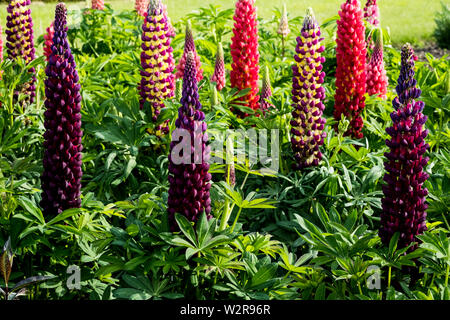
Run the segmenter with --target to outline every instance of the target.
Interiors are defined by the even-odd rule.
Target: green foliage
[[[434,35],[440,47],[443,48],[450,49],[450,9],[449,4],[444,4],[446,3],[441,2],[442,10],[436,14],[435,22],[436,26],[434,31]]]

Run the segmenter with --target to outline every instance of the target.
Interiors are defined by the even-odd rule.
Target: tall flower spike
[[[259,90],[258,82],[259,70],[258,36],[256,7],[254,5],[255,0],[237,0],[234,18],[234,23],[231,47],[232,63],[232,69],[230,75],[231,87],[239,90],[250,89],[250,92],[245,96],[239,99],[241,105],[248,107],[254,110],[260,109],[259,98],[258,94]],[[248,114],[237,111],[235,112],[241,117],[246,117]]]
[[[322,70],[322,65],[326,60],[321,55],[325,48],[321,43],[324,39],[321,35],[320,28],[314,16],[312,9],[308,9],[305,17],[301,34],[297,39],[296,54],[294,57],[295,63],[292,68],[293,72],[292,105],[293,109],[292,116],[293,118],[290,123],[292,136],[291,143],[295,159],[294,169],[300,169],[311,166],[317,166],[322,158],[322,154],[319,149],[327,135],[323,132],[326,121],[322,116],[325,107],[323,101],[325,98],[325,91],[322,85],[324,82],[325,74]]]
[[[174,218],[176,213],[182,214],[191,221],[197,221],[202,212],[205,212],[209,219],[211,210],[210,187],[211,175],[208,171],[209,167],[210,147],[206,145],[208,138],[206,131],[207,127],[204,114],[201,110],[202,106],[199,100],[197,81],[197,70],[195,60],[195,56],[193,52],[188,52],[187,57],[183,82],[183,93],[181,101],[182,106],[178,109],[178,117],[175,123],[177,129],[174,133],[183,131],[187,132],[191,139],[187,149],[189,154],[182,154],[183,158],[187,158],[189,161],[179,164],[173,157],[174,155],[179,156],[173,149],[186,142],[172,140],[170,145],[169,164],[169,185],[168,210],[170,226],[172,231],[176,230],[177,226]]]
[[[46,34],[44,34],[44,47],[43,52],[46,58],[46,61],[48,61],[50,56],[52,52],[52,48],[54,32],[54,22],[52,21],[49,27],[46,28]]]
[[[279,34],[283,37],[285,38],[289,35],[290,31],[289,26],[287,12],[286,4],[284,4],[283,9],[282,15],[281,17],[279,26],[277,32]]]
[[[177,66],[176,79],[183,79],[186,65],[187,61],[187,56],[188,52],[192,52],[194,55],[194,62],[195,62],[197,82],[201,81],[203,78],[203,71],[201,65],[200,58],[196,51],[192,28],[190,21],[187,21],[186,26],[185,40],[184,51],[182,56]]]
[[[138,87],[141,96],[140,103],[142,109],[146,101],[149,102],[152,110],[153,121],[156,122],[162,108],[164,108],[164,100],[173,97],[175,93],[175,81],[173,73],[174,67],[173,50],[171,46],[171,34],[169,30],[167,17],[162,8],[161,0],[151,0],[150,2],[148,14],[145,19],[142,26],[143,34],[142,33],[141,72],[141,81]],[[167,132],[168,128],[162,131]]]
[[[386,74],[384,61],[383,58],[383,45],[382,34],[380,31],[378,36],[374,50],[369,62],[366,66],[366,82],[367,90],[366,90],[369,95],[379,95],[382,99],[386,98],[387,89],[388,85],[388,79]]]
[[[267,65],[264,70],[264,75],[262,85],[260,103],[260,109],[264,111],[274,106],[271,103],[266,100],[270,100],[272,96],[272,92],[270,78],[269,69]]]
[[[104,0],[92,0],[92,9],[95,10],[104,10],[105,6],[104,5]]]
[[[398,96],[393,101],[394,110],[391,114],[393,125],[385,130],[392,138],[385,141],[391,152],[384,154],[387,159],[385,163],[386,173],[383,180],[387,183],[383,187],[381,226],[378,234],[384,244],[388,245],[392,236],[397,232],[401,233],[398,244],[399,248],[403,248],[416,241],[416,236],[426,231],[426,211],[427,207],[426,198],[428,191],[423,185],[430,175],[423,171],[429,160],[424,154],[430,146],[424,141],[429,131],[424,128],[427,118],[422,112],[425,106],[424,102],[416,100],[421,96],[421,90],[416,87],[416,81],[414,77],[414,54],[411,46],[407,44],[402,49],[402,64],[397,89]],[[415,245],[412,250],[416,249]]]
[[[363,127],[363,120],[360,115],[365,106],[366,78],[365,68],[366,60],[365,27],[363,21],[363,13],[358,0],[347,0],[341,7],[339,14],[340,18],[337,22],[337,51],[336,56],[337,60],[335,105],[334,116],[335,120],[340,121],[342,113],[351,122],[348,131],[344,134],[358,139],[363,137],[362,129]]]
[[[46,68],[45,93],[46,97],[45,104],[46,110],[44,114],[45,119],[44,126],[46,130],[44,136],[44,151],[43,165],[44,169],[41,180],[42,186],[42,197],[41,206],[47,215],[56,215],[67,209],[80,207],[81,201],[82,155],[81,104],[80,85],[75,63],[67,38],[66,8],[63,2],[56,5],[54,25],[55,33],[53,39],[52,51]]]
[[[225,87],[226,82],[225,69],[225,65],[223,48],[221,43],[219,43],[217,49],[214,73],[211,78],[211,82],[215,82],[217,90],[220,91]]]
[[[379,9],[377,4],[377,0],[367,0],[366,4],[364,8],[364,17],[368,23],[369,23],[375,27],[379,27],[380,23],[379,16],[380,16]]]
[[[20,57],[28,64],[35,59],[35,54],[33,28],[33,23],[31,15],[31,9],[27,8],[31,4],[31,0],[11,0],[7,8],[8,15],[7,18],[6,40],[7,54],[9,59],[14,60]],[[31,81],[25,84],[22,88],[17,88],[16,96],[20,91],[25,92],[28,96],[27,101],[31,103],[34,102],[36,89],[35,84],[36,80],[35,73],[35,68],[30,68],[29,72],[33,74]]]
[[[149,0],[135,0],[135,9],[140,16],[145,17],[146,13],[147,13],[149,4]]]

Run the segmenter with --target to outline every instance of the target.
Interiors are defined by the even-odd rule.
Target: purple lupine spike
[[[45,119],[44,126],[46,130],[44,136],[44,153],[43,164],[44,170],[42,176],[42,197],[41,206],[47,215],[56,215],[67,209],[80,207],[81,203],[82,154],[81,105],[81,100],[79,78],[73,56],[71,52],[67,37],[66,8],[64,3],[59,3],[56,7],[55,14],[53,43],[51,48],[52,52],[46,68],[45,93],[46,97],[45,104],[46,110],[44,114]]]
[[[170,226],[172,231],[177,230],[177,225],[175,221],[175,213],[181,214],[187,217],[191,221],[196,221],[204,211],[209,219],[211,210],[210,187],[211,175],[208,171],[209,167],[210,147],[206,145],[208,139],[206,122],[204,121],[205,115],[201,110],[202,106],[199,99],[197,80],[197,71],[195,63],[195,56],[193,52],[188,52],[187,56],[183,82],[183,92],[181,100],[182,105],[179,109],[178,113],[178,117],[175,123],[177,129],[175,131],[183,129],[191,136],[190,150],[190,154],[185,155],[190,161],[179,164],[173,157],[175,153],[173,149],[184,141],[172,141],[170,145],[169,164],[169,175],[168,179],[170,184],[168,202],[168,210]]]
[[[218,46],[216,55],[215,68],[214,73],[211,78],[211,82],[215,82],[217,90],[220,91],[225,87],[226,80],[225,71],[225,65],[223,48],[222,43],[219,43]]]
[[[149,4],[148,11],[142,26],[143,33],[142,40],[141,65],[143,70],[141,70],[141,81],[138,87],[141,96],[140,103],[142,109],[146,101],[149,102],[152,110],[152,120],[156,122],[166,99],[174,97],[175,91],[175,79],[173,73],[175,66],[171,44],[173,34],[170,30],[167,15],[164,10],[161,0],[151,0]],[[166,122],[156,127],[156,135],[168,133],[168,123]]]
[[[269,69],[267,65],[265,68],[260,98],[260,108],[263,112],[268,110],[269,108],[274,106],[268,101],[272,96],[272,91],[271,87]]]
[[[301,34],[297,39],[296,55],[293,57],[296,62],[292,68],[293,72],[292,105],[294,109],[292,113],[291,130],[292,136],[291,143],[295,159],[294,169],[300,169],[311,166],[317,166],[322,158],[320,147],[324,142],[327,133],[323,132],[326,121],[322,116],[325,107],[323,101],[325,98],[325,91],[322,85],[324,81],[325,74],[322,70],[322,65],[326,59],[320,55],[325,49],[321,42],[322,40],[320,28],[314,16],[312,9],[308,9],[303,25]]]
[[[10,60],[14,60],[20,57],[28,64],[35,59],[35,54],[33,28],[33,23],[31,15],[31,9],[27,7],[31,4],[31,0],[16,0],[9,2],[7,9],[8,14],[7,18],[6,41],[7,55]],[[21,91],[27,94],[27,98],[24,103],[33,103],[36,95],[36,86],[35,67],[29,69],[29,72],[33,74],[31,80],[15,91],[15,97],[16,99]]]
[[[423,185],[430,175],[423,171],[429,160],[424,154],[430,146],[425,141],[428,131],[424,127],[427,118],[422,112],[425,106],[424,102],[416,100],[420,97],[421,92],[416,86],[414,67],[414,54],[411,46],[407,43],[402,49],[402,66],[397,88],[398,96],[393,101],[394,110],[391,114],[393,125],[385,130],[391,137],[386,143],[390,150],[385,155],[387,159],[385,163],[386,173],[383,180],[387,183],[383,187],[381,222],[379,233],[380,238],[385,245],[389,244],[390,240],[395,233],[399,231],[400,235],[398,245],[400,249],[416,241],[416,236],[427,230],[426,223],[426,198],[428,191]]]

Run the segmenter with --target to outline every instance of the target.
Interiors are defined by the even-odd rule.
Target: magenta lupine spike
[[[56,5],[54,27],[55,31],[53,39],[52,51],[46,68],[45,93],[46,97],[45,104],[44,121],[45,133],[43,166],[44,170],[41,178],[42,188],[42,196],[41,205],[46,215],[56,215],[67,209],[80,207],[81,201],[82,155],[81,100],[79,79],[74,59],[67,38],[66,8],[63,2]]]
[[[219,43],[218,46],[216,55],[215,68],[214,73],[211,78],[211,82],[215,82],[217,90],[220,91],[224,88],[226,83],[225,66],[223,47],[221,43]]]
[[[7,9],[8,14],[7,18],[6,41],[7,55],[10,60],[14,60],[20,57],[28,64],[35,59],[35,54],[33,28],[33,23],[31,15],[31,10],[28,6],[31,4],[31,0],[13,0],[9,2]],[[33,74],[31,81],[27,83],[21,88],[17,88],[16,97],[22,91],[28,95],[27,101],[31,103],[34,102],[36,93],[35,92],[36,88],[35,85],[36,81],[35,72],[35,68],[30,68],[29,72]]]
[[[173,133],[182,131],[192,138],[190,142],[179,141],[172,140],[170,145],[169,164],[169,175],[168,179],[170,184],[168,202],[168,210],[170,226],[172,231],[178,229],[174,218],[176,213],[182,214],[191,221],[196,221],[204,211],[209,219],[211,210],[210,187],[211,175],[208,171],[209,167],[210,147],[205,144],[208,142],[207,125],[205,121],[205,115],[201,110],[202,106],[199,100],[197,80],[197,70],[195,60],[195,56],[193,52],[188,52],[187,57],[183,81],[183,92],[181,102],[182,106],[178,109],[178,117],[175,123],[177,130]],[[186,157],[189,161],[180,164],[173,157],[175,153],[174,149],[183,143],[187,143],[188,155],[182,154],[183,158]],[[177,151],[176,156],[180,156]]]
[[[269,70],[268,66],[266,66],[264,72],[264,73],[261,92],[260,99],[260,108],[262,111],[266,111],[273,106],[269,101],[272,96],[272,92],[270,78]]]
[[[184,51],[179,63],[176,68],[177,70],[175,75],[176,79],[183,79],[184,73],[187,57],[187,52],[193,52],[194,56],[196,70],[197,78],[197,83],[203,79],[203,71],[201,65],[200,58],[196,51],[194,39],[191,24],[189,20],[186,25],[185,42]]]
[[[366,90],[369,95],[379,95],[382,99],[386,98],[388,83],[383,56],[383,42],[381,32],[377,40],[371,57],[369,62],[366,66]]]
[[[323,143],[326,136],[326,132],[323,132],[326,121],[322,116],[325,107],[323,101],[325,98],[325,91],[322,85],[324,81],[325,75],[322,64],[325,62],[325,58],[321,56],[325,48],[320,42],[324,39],[321,35],[320,28],[311,9],[309,9],[305,17],[301,34],[297,39],[296,55],[294,56],[295,64],[292,68],[293,71],[292,106],[294,110],[292,113],[293,118],[290,123],[292,127],[291,132],[292,136],[291,143],[295,159],[294,169],[300,169],[311,166],[317,166],[322,158],[320,147]]]
[[[422,112],[425,106],[424,102],[418,100],[422,91],[416,87],[417,82],[414,78],[415,73],[414,54],[411,46],[407,43],[402,49],[402,59],[401,70],[396,89],[399,96],[393,100],[394,110],[391,114],[393,125],[385,130],[392,138],[385,141],[390,150],[386,155],[385,167],[386,173],[383,180],[387,183],[383,187],[381,226],[378,234],[385,245],[389,245],[390,240],[396,232],[400,233],[398,247],[403,248],[416,241],[416,236],[427,230],[426,223],[426,198],[428,191],[423,185],[430,175],[423,171],[429,159],[423,156],[430,146],[424,141],[429,131],[424,128],[427,118]]]
[[[92,0],[92,9],[95,10],[104,10],[105,6],[104,5],[104,0]]]
[[[171,46],[172,34],[169,30],[168,20],[162,8],[161,0],[151,0],[150,2],[148,14],[145,19],[142,26],[143,34],[142,33],[141,72],[141,81],[138,87],[141,96],[140,103],[142,109],[146,101],[149,102],[151,106],[153,121],[156,122],[166,99],[173,97],[175,93],[175,79],[173,73],[175,66],[173,55],[173,49]],[[168,128],[165,123],[161,129],[164,133],[168,133]]]

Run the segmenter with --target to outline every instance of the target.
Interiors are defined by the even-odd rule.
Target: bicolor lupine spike
[[[147,13],[149,4],[149,0],[135,0],[135,9],[140,16],[145,17],[146,13]]]
[[[79,79],[74,59],[67,38],[66,8],[63,2],[56,5],[54,27],[55,31],[53,39],[52,51],[46,68],[45,93],[46,97],[45,104],[44,121],[45,133],[43,166],[44,170],[41,178],[42,188],[42,195],[41,206],[47,215],[56,215],[67,209],[80,207],[81,201],[82,155],[81,100]]]
[[[215,82],[217,90],[220,91],[224,88],[226,83],[225,66],[223,47],[221,43],[219,43],[218,46],[216,55],[215,68],[214,73],[211,78],[211,82]]]
[[[374,50],[371,57],[369,62],[366,66],[366,90],[369,95],[379,95],[382,99],[386,98],[388,83],[383,56],[383,42],[381,32],[380,32],[375,45]]]
[[[380,23],[379,16],[380,18],[379,8],[377,4],[377,0],[367,0],[366,4],[364,8],[364,16],[365,20],[375,27],[379,27]]]
[[[203,71],[201,67],[200,57],[197,53],[194,40],[192,28],[190,21],[187,21],[186,25],[185,40],[184,51],[182,56],[177,67],[176,76],[175,74],[176,79],[184,79],[184,74],[188,52],[192,52],[194,54],[194,58],[196,70],[197,82],[201,81],[203,78]]]
[[[366,63],[365,27],[363,21],[363,13],[358,0],[347,0],[341,7],[339,14],[340,18],[337,22],[337,48],[336,88],[334,118],[339,122],[342,114],[350,121],[350,125],[345,135],[358,139],[363,137],[362,129],[363,127],[363,120],[360,114],[365,107],[366,75],[365,71]]]
[[[323,132],[326,121],[322,116],[325,107],[323,101],[325,98],[325,91],[322,85],[326,74],[322,71],[325,58],[321,55],[325,49],[321,42],[324,38],[321,35],[320,27],[315,18],[311,8],[309,9],[305,17],[301,34],[297,39],[296,54],[294,57],[296,63],[292,68],[293,72],[292,105],[293,109],[292,116],[293,118],[290,123],[292,136],[291,143],[295,159],[294,169],[300,169],[311,166],[317,166],[322,158],[320,147],[324,142],[327,133]]]
[[[239,90],[250,89],[250,92],[245,96],[239,99],[239,104],[255,110],[259,109],[259,98],[258,94],[259,90],[258,82],[259,72],[258,32],[256,7],[254,5],[255,0],[237,0],[235,9],[233,33],[231,46],[232,64],[232,69],[230,75],[231,87]],[[248,116],[248,114],[236,110],[236,114],[242,117]]]
[[[92,0],[92,9],[95,10],[104,10],[105,6],[104,5],[104,0]]]
[[[263,78],[262,85],[260,100],[260,109],[264,111],[267,111],[270,107],[274,107],[273,106],[268,100],[270,100],[272,96],[272,92],[270,79],[270,75],[268,66],[266,66],[264,70],[264,74]]]
[[[173,139],[170,146],[169,163],[169,187],[168,210],[170,226],[172,231],[178,229],[174,218],[176,213],[182,214],[190,220],[196,222],[203,211],[210,219],[211,205],[210,193],[211,183],[211,175],[208,171],[209,167],[210,147],[205,144],[208,142],[207,127],[204,114],[201,110],[202,106],[199,100],[197,80],[197,70],[195,60],[195,54],[188,51],[183,81],[183,92],[181,102],[182,106],[178,109],[178,117],[175,123],[176,129],[173,135]],[[179,146],[186,144],[186,148],[182,148],[182,156],[176,150]],[[175,138],[177,133],[181,133],[181,141]],[[182,161],[183,158],[188,161]]]
[[[166,99],[173,97],[175,93],[175,79],[173,73],[174,68],[173,49],[171,46],[172,34],[169,30],[168,21],[162,7],[161,0],[151,0],[149,6],[148,14],[145,19],[142,26],[143,34],[142,33],[141,72],[141,81],[138,87],[141,96],[140,103],[142,109],[146,101],[149,102],[151,106],[153,121],[157,122],[158,117]],[[167,129],[162,130],[167,132]]]
[[[8,59],[15,60],[20,57],[28,64],[35,59],[34,37],[33,30],[33,23],[31,15],[31,10],[28,6],[31,4],[31,0],[11,0],[7,8],[8,16],[7,15],[6,44],[6,48]],[[35,92],[36,89],[35,84],[36,80],[35,73],[35,68],[30,68],[29,72],[33,74],[31,81],[27,83],[22,87],[17,89],[16,96],[22,91],[28,95],[26,102],[34,102],[36,93]]]
[[[283,10],[279,25],[277,32],[279,34],[283,37],[286,38],[289,34],[290,32],[288,19],[287,12],[286,4],[284,4],[283,9]]]
[[[45,58],[46,56],[46,61],[48,61],[50,56],[52,52],[52,48],[54,32],[54,22],[52,21],[49,27],[46,28],[46,34],[44,34],[44,46],[43,51]]]
[[[386,173],[383,180],[387,183],[383,186],[381,224],[379,235],[384,245],[389,245],[390,240],[397,231],[400,235],[397,247],[402,248],[416,241],[416,236],[427,230],[426,223],[426,198],[428,191],[423,185],[430,175],[423,171],[429,159],[423,156],[430,146],[424,141],[429,131],[424,128],[427,118],[422,112],[425,106],[424,102],[416,100],[421,96],[421,90],[416,87],[416,81],[414,77],[414,54],[411,46],[407,44],[402,49],[402,64],[397,89],[398,96],[393,101],[394,110],[391,114],[393,125],[385,130],[392,137],[385,141],[390,150],[386,155],[385,167]],[[417,247],[413,245],[412,250]]]

